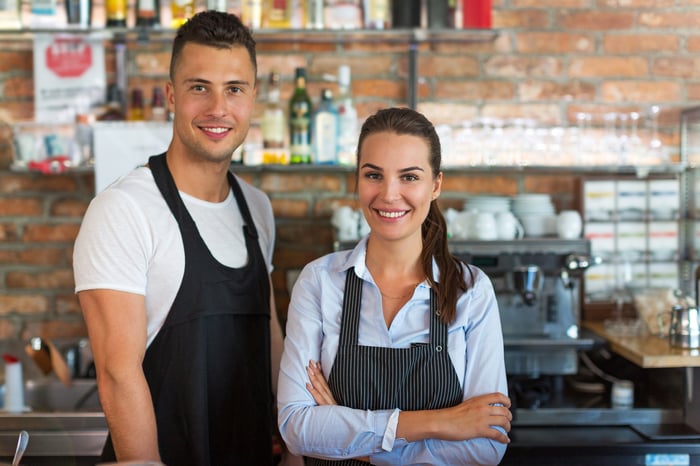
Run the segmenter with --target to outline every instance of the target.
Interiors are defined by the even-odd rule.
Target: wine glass
[[[614,286],[612,296],[615,305],[614,314],[612,319],[607,319],[604,323],[605,328],[608,333],[619,336],[629,336],[637,334],[639,323],[638,319],[625,319],[623,313],[625,304],[632,301],[632,293],[633,275],[631,258],[627,254],[621,253],[616,256],[614,264]]]

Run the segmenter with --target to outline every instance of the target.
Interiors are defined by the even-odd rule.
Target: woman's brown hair
[[[463,276],[464,266],[462,261],[450,253],[448,246],[446,221],[437,203],[434,199],[430,205],[428,214],[422,225],[423,248],[421,254],[422,269],[430,285],[437,293],[441,320],[447,324],[455,319],[457,298],[469,288]],[[380,110],[368,118],[362,126],[359,137],[357,159],[357,176],[358,180],[362,145],[367,136],[380,132],[389,132],[401,135],[410,135],[422,138],[429,146],[429,162],[434,180],[441,171],[441,145],[433,124],[422,114],[414,110],[406,108],[389,108]],[[436,282],[433,276],[433,257],[437,264],[440,275],[440,283]]]

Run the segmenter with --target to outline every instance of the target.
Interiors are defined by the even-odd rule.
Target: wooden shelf
[[[643,368],[700,367],[700,349],[686,349],[671,347],[668,339],[659,337],[655,335],[633,336],[626,337],[612,335],[605,331],[602,321],[583,321],[582,326],[594,332],[607,341],[612,351]]]

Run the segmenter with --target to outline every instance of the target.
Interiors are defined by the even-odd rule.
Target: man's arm
[[[78,296],[87,327],[94,357],[100,399],[110,432],[118,461],[137,460],[160,461],[157,439],[155,416],[149,389],[143,372],[142,365],[146,349],[147,335],[146,309],[144,295],[102,289],[78,292]]]

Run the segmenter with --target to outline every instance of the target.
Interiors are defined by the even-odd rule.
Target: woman
[[[392,108],[379,111],[364,122],[358,142],[357,185],[358,199],[371,231],[353,250],[329,254],[308,264],[301,273],[292,292],[278,393],[280,431],[291,452],[309,457],[306,464],[402,464],[458,465],[463,464],[497,464],[505,453],[511,421],[499,315],[492,284],[482,271],[459,261],[448,252],[445,221],[436,203],[442,184],[440,144],[433,126],[422,114],[409,109]]]

